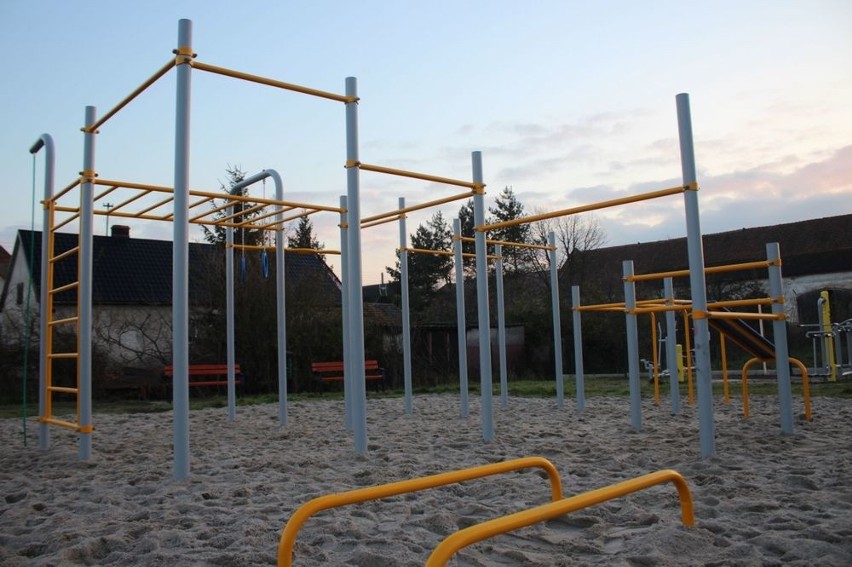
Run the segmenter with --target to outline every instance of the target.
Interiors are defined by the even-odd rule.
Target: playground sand
[[[224,408],[191,412],[192,474],[187,481],[172,481],[171,414],[96,415],[93,460],[79,463],[74,435],[54,428],[51,449],[38,451],[35,421],[28,423],[29,448],[21,447],[21,420],[0,420],[3,443],[0,471],[0,565],[274,565],[281,530],[297,506],[319,495],[535,454],[552,460],[561,474],[567,496],[660,469],[673,467],[687,478],[695,503],[696,527],[683,527],[674,486],[662,485],[463,549],[450,563],[460,565],[852,565],[852,400],[815,398],[813,423],[797,417],[795,435],[781,436],[775,398],[753,397],[750,420],[742,421],[739,403],[716,404],[716,457],[699,459],[697,409],[686,406],[680,416],[671,416],[668,407],[643,400],[643,432],[631,432],[627,398],[591,398],[580,417],[570,403],[558,410],[553,400],[510,398],[507,410],[494,398],[496,441],[482,443],[478,400],[472,400],[470,418],[460,419],[457,396],[415,396],[413,416],[405,416],[401,398],[368,401],[369,454],[355,457],[351,437],[343,432],[341,401],[292,402],[286,429],[277,427],[277,405],[238,408],[238,421],[229,425]],[[549,501],[549,484],[543,473],[529,470],[320,513],[303,526],[295,547],[295,565],[422,565],[433,548],[448,534],[472,524]]]

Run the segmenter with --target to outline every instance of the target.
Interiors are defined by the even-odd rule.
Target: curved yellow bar
[[[427,567],[443,566],[459,550],[476,542],[517,529],[528,526],[619,497],[665,482],[675,483],[680,499],[682,521],[685,526],[694,526],[694,514],[691,494],[684,478],[675,470],[662,470],[602,488],[475,525],[454,533],[443,540],[435,549],[426,562]]]
[[[548,474],[551,484],[551,492],[554,503],[562,499],[562,488],[560,476],[554,465],[548,460],[541,457],[527,457],[403,481],[396,482],[317,497],[300,506],[293,514],[285,526],[280,539],[278,551],[278,566],[292,566],[292,557],[295,540],[302,525],[312,516],[320,511],[343,506],[447,485],[527,468],[542,468]]]

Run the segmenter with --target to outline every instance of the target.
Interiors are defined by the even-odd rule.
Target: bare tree
[[[531,224],[531,236],[533,241],[538,244],[548,244],[548,236],[552,231],[555,235],[557,248],[558,268],[564,280],[574,283],[579,283],[584,280],[587,268],[585,258],[587,252],[605,246],[607,238],[605,231],[596,217],[591,215],[571,215],[538,221]],[[547,278],[546,272],[549,268],[549,258],[545,251],[541,251],[533,256],[533,262],[542,277]],[[548,212],[538,208],[533,215]]]

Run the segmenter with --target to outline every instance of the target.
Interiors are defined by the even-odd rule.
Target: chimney
[[[112,225],[111,230],[111,236],[115,238],[130,238],[130,227],[126,225]]]

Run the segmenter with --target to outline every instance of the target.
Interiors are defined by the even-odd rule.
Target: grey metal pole
[[[407,242],[407,234],[406,217],[403,213],[399,221],[399,244],[400,250],[399,254],[402,321],[402,337],[404,372],[404,395],[405,413],[410,416],[413,410],[412,393],[411,342],[410,311],[410,299]],[[398,201],[400,210],[405,209],[405,197],[400,197]]]
[[[185,54],[177,66],[176,87],[175,150],[173,240],[173,396],[174,479],[179,480],[188,478],[190,471],[189,402],[188,398],[189,332],[188,293],[188,218],[190,143],[191,75],[192,22],[182,18],[179,22],[178,43],[178,52]]]
[[[484,441],[491,442],[494,438],[492,391],[492,381],[489,304],[488,289],[488,275],[486,237],[485,231],[476,231],[475,236],[476,268],[479,343],[482,436]],[[481,226],[485,224],[484,191],[478,191],[473,195],[474,209],[474,226]],[[472,162],[473,182],[482,184],[483,180],[482,156],[480,151],[474,151],[472,155]]]
[[[688,94],[683,93],[676,96],[683,183],[692,188],[684,192],[690,277],[690,287],[693,309],[693,330],[698,392],[700,454],[703,459],[715,455],[715,430],[713,410],[709,323],[706,318],[707,305],[703,250],[701,234],[697,189],[697,179],[694,150],[690,106]]]
[[[49,250],[48,243],[51,226],[50,209],[44,206],[42,226],[40,290],[39,309],[39,340],[40,344],[39,365],[39,415],[44,417],[46,402],[47,340],[48,331],[47,326],[48,317],[45,310],[48,303],[47,275]],[[51,135],[44,133],[29,150],[31,154],[35,154],[43,147],[45,151],[44,190],[44,199],[45,203],[51,202],[54,194],[55,178],[55,145]],[[49,447],[50,437],[48,423],[39,423],[38,431],[39,439],[39,448],[45,450]]]
[[[641,431],[642,427],[641,402],[641,392],[638,345],[638,331],[637,316],[633,311],[636,307],[635,282],[630,279],[634,274],[633,260],[625,260],[623,264],[624,285],[628,355],[628,366],[630,393],[631,425],[634,431]]]
[[[666,322],[666,365],[669,372],[670,387],[671,410],[673,415],[678,415],[680,411],[679,379],[677,365],[676,340],[676,319],[675,312],[670,310],[666,312],[665,316]],[[674,295],[673,280],[670,276],[664,279],[664,295],[666,299],[666,304],[670,306],[674,306]]]
[[[577,413],[583,413],[585,406],[584,365],[582,339],[581,312],[577,308],[581,306],[580,299],[580,291],[579,286],[574,285],[572,288],[572,308],[573,336],[575,359],[575,367],[577,398]]]
[[[495,277],[497,301],[496,307],[497,311],[498,327],[497,331],[498,337],[498,351],[501,405],[504,408],[508,407],[508,390],[506,344],[505,313],[503,277],[502,245],[495,245],[495,254],[497,258],[495,262]]]
[[[278,367],[277,372],[279,396],[279,426],[286,426],[288,421],[287,346],[286,317],[286,270],[285,245],[283,228],[279,224],[275,233],[276,275],[276,308]],[[275,185],[276,200],[283,201],[284,197],[283,182],[279,173],[271,168],[263,171],[271,177]],[[281,205],[276,205],[277,210],[276,221],[281,222],[283,218],[283,209]]]
[[[79,424],[82,429],[79,438],[79,460],[87,460],[91,459],[92,443],[92,332],[93,326],[92,293],[93,231],[94,185],[91,180],[95,170],[95,140],[96,132],[88,131],[84,135],[84,180],[81,186],[79,236],[78,343],[78,369],[79,381],[78,388]],[[86,127],[90,126],[96,122],[96,110],[94,106],[87,106],[85,113]]]
[[[348,250],[348,224],[347,197],[343,194],[340,198],[340,207],[343,211],[340,216],[340,225],[341,299],[343,351],[344,369],[344,426],[347,431],[353,431],[352,418],[352,390],[353,360],[350,353],[349,326],[348,270],[349,255]]]
[[[226,245],[226,347],[227,369],[228,420],[232,422],[236,420],[235,397],[235,374],[234,370],[235,362],[235,293],[234,288],[235,284],[234,271],[234,229],[230,226],[225,227]],[[228,213],[233,214],[234,207],[230,206]]]
[[[456,217],[453,221],[456,292],[457,328],[457,339],[459,355],[460,412],[460,417],[465,418],[469,417],[469,393],[467,359],[466,317],[465,311],[463,249],[461,225],[461,220]]]
[[[564,380],[562,348],[561,319],[559,296],[558,270],[555,234],[553,231],[548,234],[549,245],[554,249],[548,251],[550,266],[550,276],[554,349],[554,367],[556,386],[557,400],[557,404],[560,408],[564,406]]]
[[[350,258],[349,263],[348,284],[350,322],[350,354],[354,361],[352,381],[353,389],[353,422],[355,450],[357,454],[365,454],[367,450],[365,371],[364,366],[365,355],[362,287],[360,208],[360,183],[359,168],[355,166],[359,160],[357,102],[347,102],[346,106],[346,141],[347,161],[350,165],[347,169],[347,196],[349,225],[348,232],[349,246],[348,250]],[[346,96],[357,97],[357,79],[349,76],[346,80]]]
[[[775,342],[776,368],[781,425],[782,433],[792,434],[794,430],[791,383],[788,346],[786,318],[773,320],[773,337]],[[775,298],[783,297],[783,282],[782,278],[780,248],[778,243],[766,243],[767,260],[772,263],[768,269],[770,297]],[[785,315],[784,302],[772,302],[772,313],[776,315]]]

